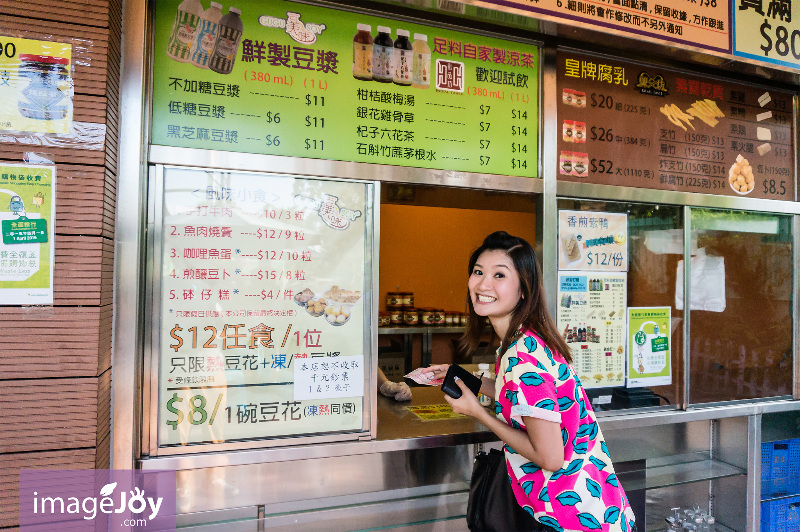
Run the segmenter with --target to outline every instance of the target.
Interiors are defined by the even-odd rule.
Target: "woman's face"
[[[469,278],[468,285],[470,297],[473,307],[478,315],[492,319],[505,318],[510,319],[511,314],[516,307],[522,295],[519,277],[511,259],[505,252],[498,250],[484,251],[478,258]]]

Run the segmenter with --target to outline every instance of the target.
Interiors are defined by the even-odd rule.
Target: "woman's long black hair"
[[[471,275],[478,259],[483,252],[499,250],[507,254],[512,261],[520,280],[520,289],[523,296],[513,311],[505,338],[501,339],[501,353],[508,347],[520,330],[529,330],[538,334],[548,347],[558,352],[571,364],[572,360],[570,349],[548,311],[542,283],[542,275],[536,259],[536,254],[530,243],[519,237],[513,236],[504,231],[497,231],[487,236],[480,247],[473,252],[469,261],[468,274]],[[469,319],[466,331],[461,340],[461,344],[470,354],[477,351],[484,328],[484,320],[475,311],[469,293],[467,299]]]

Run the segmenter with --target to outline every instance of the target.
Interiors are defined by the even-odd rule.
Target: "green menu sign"
[[[156,9],[152,135],[152,143],[168,146],[349,161],[530,177],[538,177],[539,48],[533,45],[291,2],[243,0],[232,6],[189,0],[158,1]]]

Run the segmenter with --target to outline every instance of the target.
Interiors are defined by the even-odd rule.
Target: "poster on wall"
[[[368,336],[367,269],[371,259],[365,236],[371,221],[371,184],[199,170],[167,169],[164,177],[158,429],[159,446],[360,431],[363,425],[364,381],[368,371],[364,345]]]
[[[195,0],[165,0],[156,4],[154,61],[152,142],[157,145],[371,163],[538,178],[539,50],[537,46],[429,26],[291,2],[245,0],[219,7]]]
[[[584,387],[589,388],[620,386],[625,384],[625,341],[627,273],[567,271],[559,271],[557,325],[572,350],[573,364]]]
[[[568,21],[587,24],[601,31],[620,32],[634,38],[653,38],[671,43],[678,43],[704,49],[725,52],[730,51],[730,15],[728,2],[712,0],[655,3],[644,0],[601,1],[527,0],[481,0],[473,3],[480,5],[503,5]],[[745,4],[749,0],[739,0]]]
[[[559,270],[587,270],[628,271],[628,232],[627,213],[617,213],[559,210]]]
[[[560,133],[557,144],[559,165],[558,180],[565,181],[754,198],[794,200],[794,163],[793,94],[770,87],[733,82],[695,72],[672,70],[656,66],[561,50],[557,55],[558,122]]]
[[[739,56],[797,69],[800,65],[800,30],[796,23],[800,18],[800,6],[797,2],[777,1],[768,2],[747,0],[732,0],[733,25],[734,29],[733,54]]]
[[[67,134],[71,130],[73,111],[73,82],[72,77],[71,44],[18,38],[0,35],[0,103],[0,130],[7,131],[49,134]]]
[[[670,344],[671,322],[671,307],[632,307],[628,309],[627,322],[628,360],[627,382],[628,387],[638,387],[668,385],[672,383],[672,377],[671,370],[672,366]]]
[[[56,172],[56,166],[34,166],[5,164],[0,166],[0,226],[2,230],[2,240],[0,244],[0,305],[53,305],[53,272]]]

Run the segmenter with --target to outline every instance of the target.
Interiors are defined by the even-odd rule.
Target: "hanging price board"
[[[796,68],[800,67],[800,29],[796,23],[800,18],[800,5],[796,2],[776,1],[768,2],[745,0],[734,0],[732,9],[735,30],[733,42],[733,51],[735,55]]]

